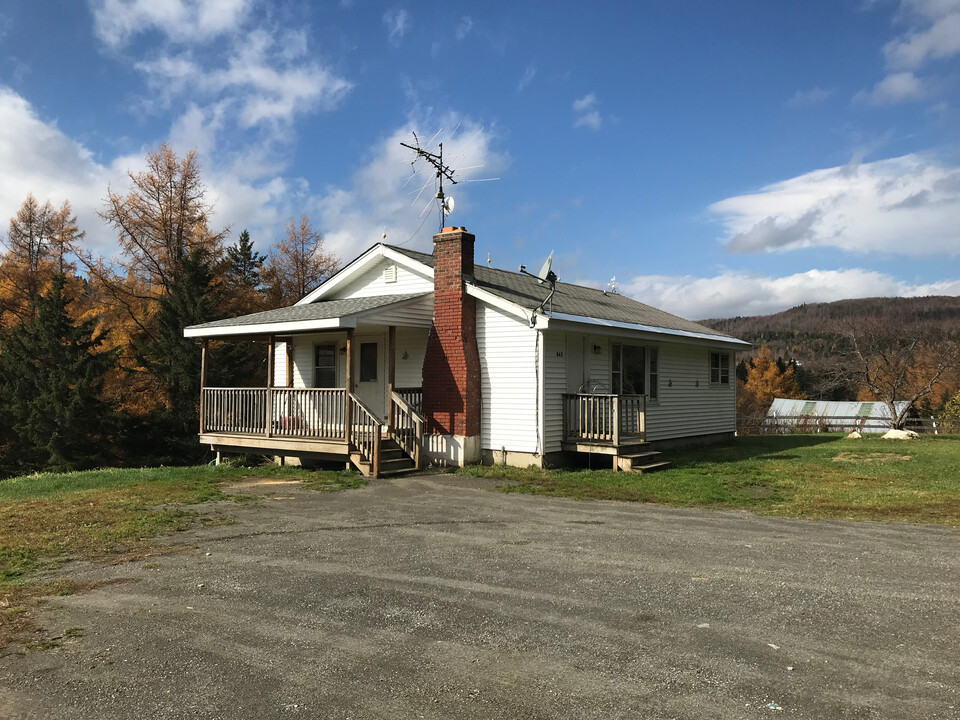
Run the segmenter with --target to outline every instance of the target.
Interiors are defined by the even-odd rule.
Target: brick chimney
[[[481,374],[476,332],[476,300],[467,294],[464,283],[473,278],[475,236],[463,228],[447,227],[434,237],[434,319],[427,345],[423,368],[423,410],[428,424],[426,432],[435,437],[425,438],[429,453],[437,460],[449,464],[462,465],[480,461]]]

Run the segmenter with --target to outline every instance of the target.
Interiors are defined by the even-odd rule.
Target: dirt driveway
[[[362,490],[323,495],[284,485],[262,486],[260,504],[228,506],[239,523],[178,534],[170,543],[190,543],[190,549],[113,567],[78,566],[71,571],[80,579],[129,579],[91,592],[52,600],[42,620],[54,648],[0,658],[0,718],[231,718],[755,718],[776,715],[811,718],[960,718],[960,533],[950,528],[839,522],[810,522],[603,502],[588,503],[500,494],[449,476],[377,482]]]

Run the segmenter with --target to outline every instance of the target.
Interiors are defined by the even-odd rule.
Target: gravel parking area
[[[202,527],[167,540],[183,549],[148,559],[109,567],[79,564],[68,569],[76,579],[119,581],[89,592],[50,600],[40,618],[49,648],[0,657],[0,719],[227,718],[752,718],[778,715],[811,718],[960,718],[960,533],[953,528],[896,524],[797,521],[746,514],[508,495],[491,491],[488,482],[441,475],[379,481],[359,490],[322,495],[282,481],[238,489],[262,495],[260,503],[220,505],[238,520],[234,525]]]

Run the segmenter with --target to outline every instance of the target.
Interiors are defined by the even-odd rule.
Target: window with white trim
[[[617,343],[611,343],[612,393],[617,394],[634,394],[641,395],[646,394],[651,399],[657,399],[658,383],[658,357],[657,348]]]
[[[710,352],[710,380],[711,384],[730,384],[730,357],[728,352]]]

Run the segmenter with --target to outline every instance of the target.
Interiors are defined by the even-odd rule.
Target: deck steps
[[[640,445],[629,446],[621,449],[616,458],[616,468],[621,471],[643,473],[651,472],[668,468],[672,463],[661,459],[662,453],[658,451],[649,450],[649,444],[644,443]]]
[[[417,470],[414,462],[392,438],[385,437],[381,440],[380,449],[380,458],[379,473],[380,477],[389,476],[394,476],[411,473]],[[370,476],[372,472],[371,464],[363,459],[358,453],[354,452],[351,456],[351,462],[366,476]]]

